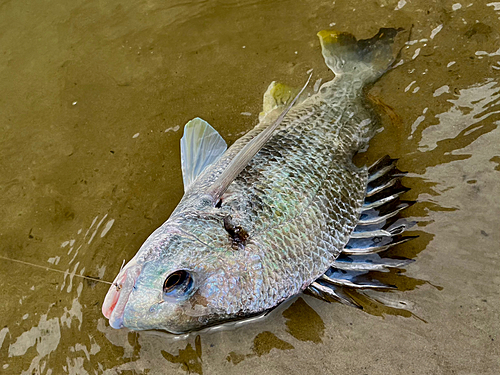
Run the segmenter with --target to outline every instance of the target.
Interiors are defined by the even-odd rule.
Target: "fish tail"
[[[398,43],[395,43],[395,38],[404,29],[386,28],[381,28],[377,34],[369,39],[357,40],[352,34],[330,30],[325,30],[321,31],[317,34],[320,39],[323,56],[328,67],[338,76],[346,74],[351,74],[357,76],[364,84],[376,81],[383,73],[387,71],[395,60],[401,48]]]

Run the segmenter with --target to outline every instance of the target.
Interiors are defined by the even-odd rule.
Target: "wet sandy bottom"
[[[0,255],[68,271],[63,275],[0,260],[0,365],[4,374],[131,374],[135,373],[260,374],[309,374],[341,372],[348,374],[495,374],[499,372],[499,270],[500,145],[499,32],[500,2],[361,1],[193,2],[63,2],[56,0],[43,4],[11,2],[0,4],[0,117],[1,135],[0,180],[1,198]],[[231,330],[197,333],[176,339],[168,335],[112,330],[100,312],[107,285],[76,277],[80,274],[112,281],[124,259],[131,259],[147,236],[167,218],[183,194],[178,147],[183,125],[194,116],[206,119],[231,143],[256,123],[264,91],[272,79],[300,87],[308,70],[314,68],[314,79],[331,79],[322,59],[315,32],[332,27],[367,38],[384,26],[401,26],[411,30],[410,41],[402,56],[405,63],[384,76],[369,93],[395,111],[384,115],[385,127],[358,162],[371,161],[386,154],[400,159],[398,167],[409,172],[404,184],[412,188],[405,198],[419,201],[406,213],[418,219],[418,239],[401,246],[397,251],[417,260],[403,274],[387,273],[380,278],[398,286],[398,292],[372,292],[384,304],[367,302],[364,311],[303,296],[280,307],[265,319]]]

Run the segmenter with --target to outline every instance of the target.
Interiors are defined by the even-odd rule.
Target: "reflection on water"
[[[499,98],[500,100],[500,88],[497,82],[490,78],[484,83],[479,83],[467,88],[462,89],[458,89],[456,94],[447,93],[445,96],[448,102],[452,104],[449,110],[435,115],[437,123],[422,129],[416,128],[414,134],[419,141],[418,150],[424,152],[431,152],[439,147],[443,148],[448,147],[448,150],[439,150],[439,154],[444,154],[446,157],[448,153],[455,155],[460,154],[456,151],[475,141],[478,137],[495,129],[497,125],[494,121],[490,121],[490,117],[494,116],[500,113]],[[453,146],[449,142],[450,139],[454,139]],[[459,159],[450,157],[450,161]]]
[[[166,2],[134,0],[127,3],[90,1],[69,3],[54,0],[42,5],[5,2],[0,5],[0,53],[1,198],[0,255],[60,269],[61,274],[0,260],[0,364],[2,373],[22,374],[231,373],[323,373],[325,368],[351,373],[499,373],[497,346],[499,327],[498,220],[500,169],[499,3],[447,1],[430,4],[424,1],[278,1]],[[183,124],[197,115],[212,123],[230,143],[254,125],[260,111],[262,93],[273,79],[297,86],[307,70],[314,68],[315,79],[329,80],[314,33],[330,26],[367,38],[382,26],[412,27],[411,34],[399,64],[369,91],[384,116],[385,126],[358,161],[368,163],[386,154],[399,158],[398,167],[409,172],[403,183],[412,188],[404,198],[418,201],[406,214],[418,220],[418,238],[391,250],[390,254],[417,259],[406,270],[375,273],[374,278],[398,287],[392,292],[368,291],[352,295],[364,305],[364,311],[303,296],[282,305],[266,318],[237,328],[195,333],[176,339],[170,335],[111,329],[99,310],[108,286],[96,280],[112,280],[124,259],[130,259],[148,235],[168,217],[182,195],[178,147]]]

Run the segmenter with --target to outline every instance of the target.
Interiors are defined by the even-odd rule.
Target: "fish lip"
[[[117,303],[120,296],[120,291],[121,287],[118,287],[123,284],[126,275],[124,272],[120,272],[116,277],[108,291],[104,299],[102,306],[102,312],[105,317],[109,319]]]
[[[130,296],[135,286],[136,281],[142,269],[140,265],[134,264],[127,267],[120,272],[106,296],[102,307],[102,311],[104,316],[109,319],[109,323],[112,328],[119,329],[124,327],[123,320],[124,322],[124,311]]]

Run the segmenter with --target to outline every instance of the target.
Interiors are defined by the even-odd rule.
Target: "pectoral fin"
[[[184,134],[181,140],[181,164],[184,187],[186,192],[192,183],[205,169],[205,168],[213,163],[223,155],[227,148],[227,144],[217,131],[209,124],[205,121],[199,118],[195,118],[187,123],[184,128]]]

